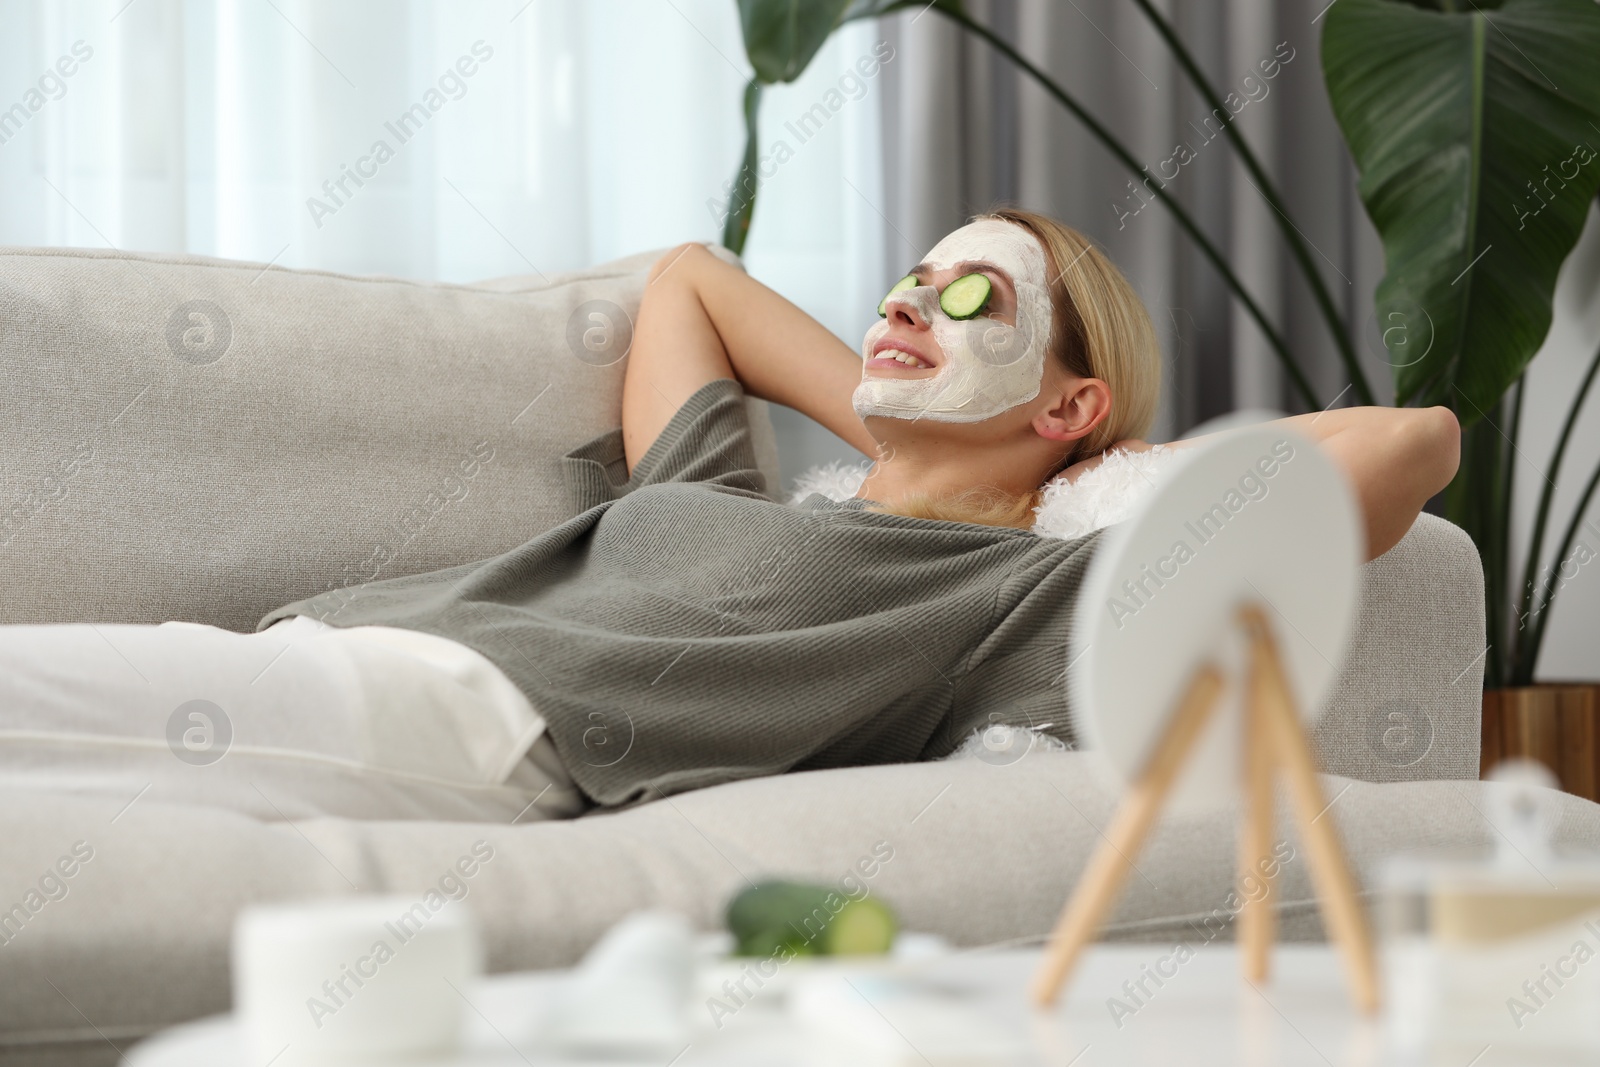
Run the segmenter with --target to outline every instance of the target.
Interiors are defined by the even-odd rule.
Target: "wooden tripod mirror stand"
[[[1040,1006],[1054,1002],[1080,954],[1109,911],[1147,836],[1164,807],[1205,808],[1238,796],[1242,820],[1237,849],[1241,877],[1264,871],[1273,849],[1275,776],[1282,774],[1329,935],[1343,956],[1353,999],[1365,1013],[1379,1008],[1373,941],[1316,770],[1306,721],[1333,683],[1353,621],[1359,564],[1355,505],[1341,475],[1311,441],[1277,427],[1253,426],[1186,450],[1127,521],[1109,531],[1081,589],[1071,650],[1078,673],[1068,672],[1074,720],[1089,749],[1099,751],[1129,783],[1120,805],[1061,915],[1030,990]],[[1272,894],[1243,898],[1236,925],[1244,978],[1265,981],[1275,929]]]

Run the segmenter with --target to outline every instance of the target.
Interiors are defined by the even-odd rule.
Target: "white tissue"
[[[956,994],[920,983],[913,978],[868,973],[811,975],[797,981],[788,1003],[792,1018],[806,1027],[823,1046],[838,1053],[829,1062],[851,1063],[860,1067],[973,1067],[980,1064],[1013,1062],[1030,1050],[1020,1033],[992,1020],[993,1009]]]
[[[660,1056],[665,1063],[689,1042],[689,1012],[694,966],[692,930],[683,916],[661,911],[640,911],[620,920],[597,942],[555,992],[540,1027],[541,1040],[569,1054],[606,1056],[623,1055]]]

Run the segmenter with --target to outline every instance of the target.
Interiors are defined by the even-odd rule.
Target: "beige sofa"
[[[456,287],[193,258],[50,249],[0,249],[0,623],[190,619],[247,631],[270,607],[355,581],[430,570],[499,553],[568,516],[554,457],[618,420],[626,330],[654,252],[579,272]],[[1085,753],[1031,753],[1017,761],[974,758],[807,773],[736,783],[569,822],[509,826],[419,822],[261,822],[225,811],[142,802],[120,812],[97,796],[22,791],[0,779],[0,910],[0,1027],[0,1064],[109,1064],[144,1033],[228,1007],[227,945],[232,917],[246,903],[307,894],[427,891],[481,840],[493,848],[464,898],[485,928],[495,971],[567,964],[628,910],[664,904],[712,926],[728,893],[762,874],[835,882],[864,878],[916,928],[968,945],[1042,935],[1074,882],[1115,802]],[[1382,856],[1413,846],[1485,844],[1496,836],[1477,775],[1482,575],[1474,549],[1460,529],[1425,515],[1396,549],[1365,567],[1362,618],[1344,675],[1317,728],[1335,818],[1366,881]],[[1229,937],[1233,815],[1162,824],[1119,904],[1109,935],[1157,940]],[[1299,847],[1274,894],[1287,937],[1321,936]],[[1564,844],[1600,843],[1600,805],[1550,793]],[[13,906],[82,841],[91,851],[56,898],[18,918]],[[765,403],[749,401],[763,468],[777,487],[777,452]],[[494,456],[470,482],[450,477],[458,452],[487,444]]]

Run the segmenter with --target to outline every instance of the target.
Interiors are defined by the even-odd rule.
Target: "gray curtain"
[[[1305,409],[1265,340],[1215,271],[1160,203],[1142,204],[1129,185],[1137,178],[1062,107],[987,43],[931,9],[884,18],[882,31],[898,52],[882,94],[885,161],[886,288],[942,236],[974,213],[1004,202],[1052,215],[1092,236],[1135,283],[1159,331],[1166,362],[1163,408],[1152,437],[1174,437],[1206,419],[1241,408]],[[1001,35],[1097,116],[1152,172],[1183,143],[1193,152],[1166,188],[1189,208],[1280,329],[1324,404],[1355,402],[1328,332],[1279,232],[1272,209],[1256,191],[1208,111],[1141,12],[1126,0],[968,0],[971,15]],[[1219,93],[1235,92],[1246,102],[1233,119],[1274,179],[1355,339],[1379,402],[1390,399],[1388,371],[1372,318],[1372,291],[1382,272],[1382,250],[1354,192],[1355,175],[1326,98],[1318,55],[1323,0],[1175,0],[1161,5]],[[1287,56],[1268,80],[1258,64]]]

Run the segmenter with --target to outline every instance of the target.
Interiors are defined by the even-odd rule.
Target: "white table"
[[[1041,952],[1036,948],[964,952],[920,963],[914,972],[958,1011],[975,1011],[1021,1036],[1027,1049],[1016,1059],[965,1061],[1091,1067],[1172,1063],[1188,1067],[1256,1065],[1334,1067],[1401,1064],[1386,1048],[1382,1020],[1359,1018],[1350,1005],[1337,960],[1325,945],[1278,945],[1271,980],[1258,988],[1242,981],[1232,944],[1198,942],[1194,956],[1179,964],[1170,945],[1093,945],[1054,1010],[1031,1010],[1023,993]],[[536,1036],[537,1009],[563,972],[529,972],[486,977],[464,991],[467,1051],[451,1067],[517,1067],[604,1062],[614,1067],[637,1063],[658,1067],[739,1067],[898,1063],[939,1067],[951,1061],[903,1043],[888,1056],[847,1055],[829,1047],[785,1009],[785,991],[773,982],[715,1028],[702,991],[694,1010],[696,1030],[684,1049],[646,1058],[595,1060],[561,1058],[541,1049]],[[166,1031],[136,1047],[128,1057],[131,1067],[265,1067],[239,1064],[230,1016],[215,1016]],[[1540,1059],[1492,1048],[1452,1050],[1422,1062],[1459,1067],[1583,1061]],[[1170,973],[1158,987],[1150,972]],[[859,988],[872,990],[871,976],[859,979]]]

